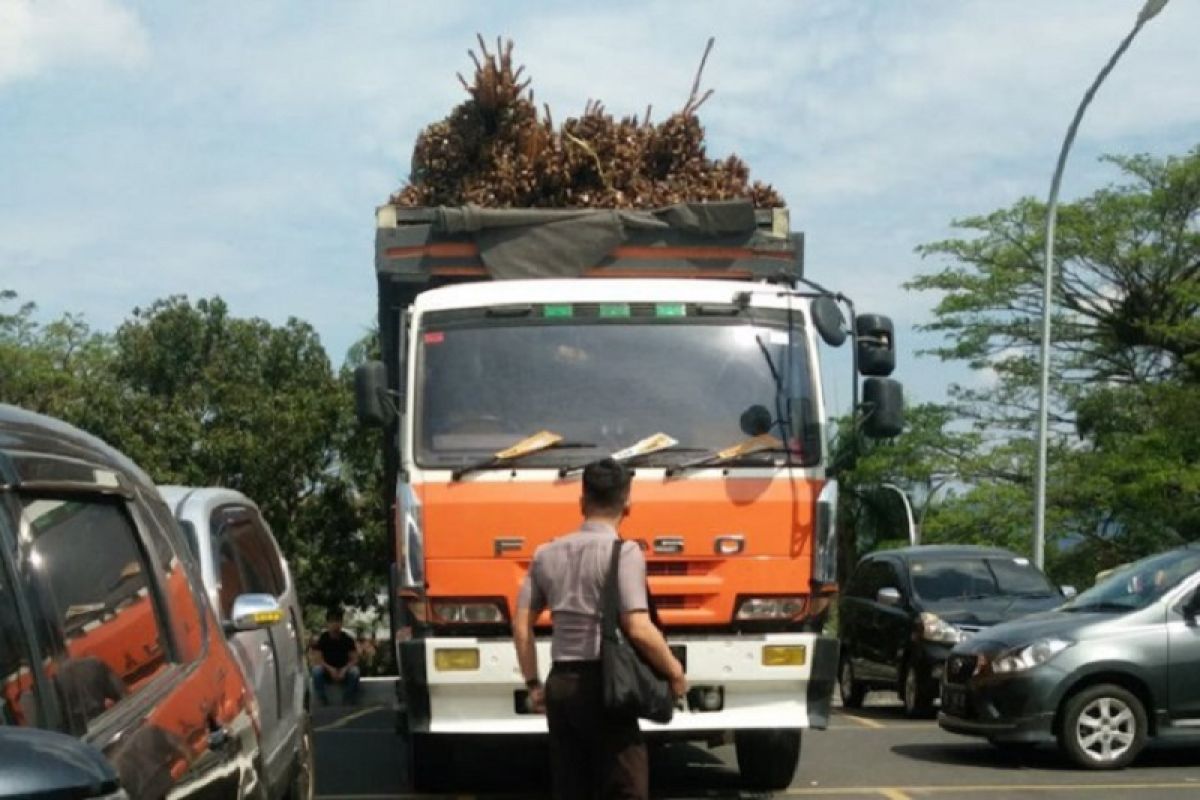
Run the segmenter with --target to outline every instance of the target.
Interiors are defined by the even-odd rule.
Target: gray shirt
[[[518,607],[537,613],[548,607],[551,611],[553,630],[551,653],[553,661],[583,661],[599,659],[603,590],[611,558],[612,543],[617,537],[616,529],[606,524],[586,520],[579,531],[542,545],[537,550],[518,597]],[[625,542],[620,554],[618,580],[620,612],[647,611],[645,560],[636,542]]]

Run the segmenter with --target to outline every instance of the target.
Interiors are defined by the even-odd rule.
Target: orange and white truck
[[[382,360],[360,366],[355,377],[358,412],[363,422],[382,426],[394,559],[391,572],[392,626],[400,671],[398,707],[418,785],[431,783],[448,767],[458,735],[532,735],[546,732],[545,718],[529,712],[509,629],[518,590],[537,546],[578,527],[581,467],[611,454],[633,468],[632,511],[621,532],[646,552],[649,585],[669,641],[685,665],[691,692],[669,726],[642,723],[649,736],[717,743],[733,741],[743,779],[763,789],[788,785],[797,767],[803,729],[826,727],[838,666],[837,641],[820,634],[836,585],[836,479],[830,473],[829,429],[818,358],[819,343],[854,345],[854,394],[859,427],[867,436],[894,436],[902,425],[901,385],[887,377],[894,365],[894,337],[887,317],[855,314],[849,301],[803,278],[803,236],[791,232],[786,209],[757,210],[744,202],[686,204],[650,211],[379,207],[377,214],[376,264]],[[542,669],[550,668],[548,635],[538,643]]]

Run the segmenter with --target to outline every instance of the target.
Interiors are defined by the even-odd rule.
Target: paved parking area
[[[773,794],[750,793],[739,790],[732,746],[711,750],[683,745],[665,747],[655,755],[653,795],[665,798],[741,798],[790,797],[906,800],[959,798],[1037,800],[1144,798],[1148,800],[1179,800],[1200,797],[1200,744],[1161,746],[1149,748],[1134,766],[1121,772],[1098,773],[1073,770],[1050,748],[1021,755],[1000,752],[987,743],[946,733],[930,721],[908,721],[894,705],[881,703],[852,714],[839,711],[829,730],[805,734],[800,768],[790,789]],[[318,796],[327,800],[382,800],[386,798],[546,798],[545,749],[517,741],[472,743],[462,754],[462,782],[447,795],[414,795],[406,789],[401,739],[393,731],[392,711],[379,705],[352,709],[334,707],[317,709],[313,719],[317,730]]]

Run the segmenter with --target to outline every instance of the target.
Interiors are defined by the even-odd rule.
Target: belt
[[[580,673],[591,672],[599,669],[601,662],[598,660],[574,660],[570,661],[554,661],[552,667],[554,671],[566,673]]]

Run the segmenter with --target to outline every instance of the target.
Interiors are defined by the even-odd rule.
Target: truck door
[[[1185,722],[1200,726],[1200,621],[1196,614],[1184,614],[1184,608],[1200,591],[1200,581],[1193,580],[1193,586],[1183,602],[1178,604],[1168,612],[1169,663],[1168,668],[1169,682],[1168,699],[1170,716],[1177,723]]]

